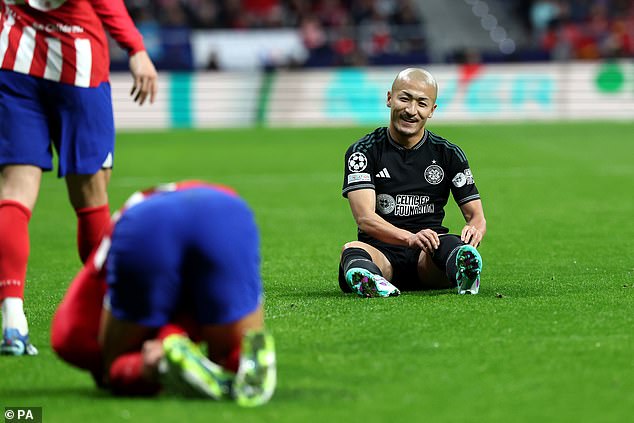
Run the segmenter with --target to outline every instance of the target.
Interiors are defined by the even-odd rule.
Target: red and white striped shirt
[[[131,55],[145,49],[142,37],[134,25],[122,0],[0,0],[0,68],[81,87],[94,87],[108,80],[110,62],[108,46],[104,26],[116,42]]]

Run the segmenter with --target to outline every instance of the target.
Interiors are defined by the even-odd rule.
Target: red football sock
[[[168,323],[159,329],[156,339],[163,341],[167,336],[174,334],[178,334],[188,336],[186,331],[180,324],[172,323]]]
[[[144,396],[157,394],[160,389],[160,383],[146,379],[143,375],[143,358],[141,352],[134,352],[119,356],[112,364],[109,371],[109,385],[113,393],[119,395],[135,395]]]
[[[25,206],[17,201],[9,200],[0,200],[0,302],[7,297],[24,298],[24,287],[30,246],[29,241],[28,225],[31,215],[31,211]]]
[[[78,219],[77,234],[77,241],[79,253],[82,263],[85,263],[92,250],[97,247],[105,231],[108,227],[110,223],[110,213],[108,204],[100,206],[76,209],[76,214]]]
[[[237,343],[228,355],[224,366],[225,368],[234,372],[238,371],[240,359],[241,345]]]

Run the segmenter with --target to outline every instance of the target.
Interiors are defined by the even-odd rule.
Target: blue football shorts
[[[189,315],[200,325],[224,324],[234,322],[255,311],[261,302],[262,288],[260,272],[259,235],[253,215],[245,202],[236,196],[210,188],[199,187],[178,191],[158,193],[125,211],[116,224],[112,236],[112,243],[106,264],[108,291],[111,312],[117,319],[134,322],[149,327],[160,327],[171,321],[176,316]]]
[[[102,168],[112,168],[115,133],[110,84],[105,82],[94,88],[84,88],[51,81],[11,71],[0,70],[0,166],[11,164],[26,164],[36,166],[48,172],[53,168],[53,147],[58,157],[58,176],[62,177],[68,174],[94,174]]]

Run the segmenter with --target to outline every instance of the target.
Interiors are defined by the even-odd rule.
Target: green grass
[[[479,296],[461,297],[452,292],[410,293],[390,299],[360,299],[338,292],[337,267],[341,245],[355,237],[355,227],[346,201],[341,196],[343,154],[350,143],[373,128],[232,130],[203,132],[127,133],[119,134],[115,172],[110,188],[112,208],[118,207],[131,191],[160,182],[189,178],[200,178],[233,185],[252,206],[261,229],[267,322],[278,344],[279,385],[271,404],[258,409],[238,409],[235,404],[173,399],[114,399],[94,389],[88,376],[58,361],[49,347],[49,327],[52,313],[79,266],[75,248],[75,220],[62,183],[52,175],[44,177],[40,198],[30,226],[32,244],[26,302],[34,343],[40,348],[40,357],[0,358],[0,406],[43,406],[44,422],[186,422],[206,421],[269,422],[622,422],[631,419],[634,402],[634,231],[632,223],[634,174],[634,124],[618,123],[433,126],[433,130],[464,147],[483,199],[489,230],[480,250],[484,259],[483,283]],[[454,232],[462,226],[459,211],[450,200],[446,222]]]

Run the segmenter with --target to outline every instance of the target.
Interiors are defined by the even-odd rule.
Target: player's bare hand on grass
[[[408,246],[412,248],[418,248],[422,249],[426,253],[431,253],[438,248],[440,243],[438,235],[436,232],[430,229],[424,229],[412,235],[408,240]]]
[[[483,237],[483,233],[479,229],[472,225],[465,225],[461,232],[461,240],[467,244],[477,247],[480,243]]]
[[[139,51],[130,57],[129,62],[129,67],[134,80],[130,94],[139,105],[143,105],[149,96],[149,103],[154,103],[157,91],[157,86],[158,74],[153,64],[146,51]]]

